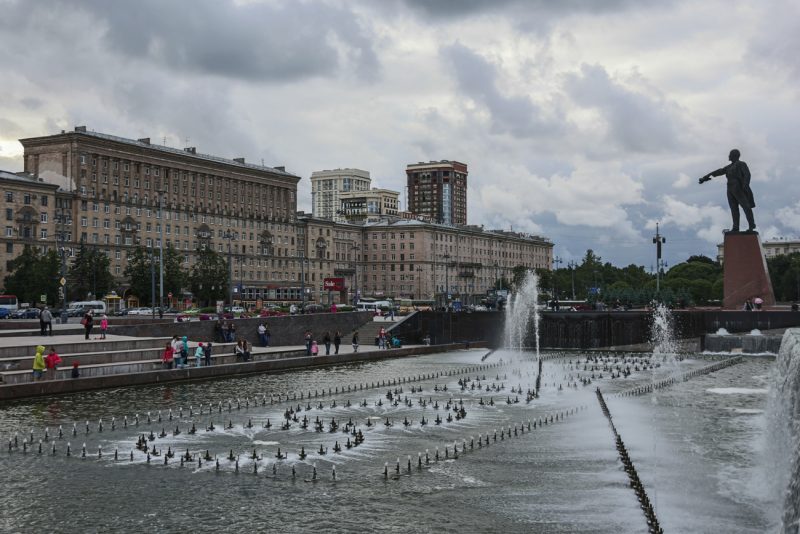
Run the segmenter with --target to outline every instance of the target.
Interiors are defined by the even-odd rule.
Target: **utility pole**
[[[61,264],[61,283],[59,291],[60,295],[61,311],[61,323],[65,324],[68,320],[66,309],[67,295],[67,281],[66,277],[67,273],[66,258],[66,233],[65,229],[66,225],[64,204],[68,201],[65,197],[60,200],[59,212],[60,210],[59,222],[60,230],[57,234],[57,239],[59,244],[59,248]]]
[[[151,279],[151,310],[152,318],[155,319],[155,293],[156,295],[155,286],[155,264],[154,249],[151,245],[150,250],[150,257]]]
[[[571,274],[572,296],[572,301],[576,300],[575,287],[575,268],[577,267],[577,263],[574,261],[570,261],[568,264],[569,269],[570,267]]]
[[[231,242],[233,235],[229,229],[223,234],[223,238],[228,239],[228,273],[229,295],[229,305],[232,310],[233,304],[233,282],[232,259],[232,246]]]
[[[305,258],[303,253],[300,257],[301,275],[301,313],[305,312],[304,311],[305,305],[305,283],[304,268]]]
[[[657,223],[657,227],[656,234],[653,238],[653,242],[656,246],[656,272],[657,290],[657,294],[661,293],[660,292],[660,272],[661,268],[662,248],[662,244],[665,243],[665,238],[660,234],[659,227],[659,223]]]
[[[162,311],[164,307],[164,278],[163,255],[163,228],[164,224],[162,207],[163,191],[159,189],[158,193],[159,195],[158,218],[160,223],[159,230],[159,306]]]
[[[358,265],[359,261],[360,245],[356,244],[352,244],[351,251],[353,252],[354,270],[354,286],[353,305],[355,306],[359,300],[358,287]]]

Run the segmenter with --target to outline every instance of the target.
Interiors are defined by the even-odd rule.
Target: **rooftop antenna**
[[[189,145],[190,139],[187,135],[187,137],[185,137],[185,147],[188,147]]]
[[[163,143],[162,141],[163,146],[166,146],[166,142],[167,138],[165,135],[163,138]]]

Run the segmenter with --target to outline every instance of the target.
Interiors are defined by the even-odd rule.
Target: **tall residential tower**
[[[417,215],[422,215],[430,218],[433,222],[449,225],[467,225],[467,165],[456,161],[442,160],[407,165],[408,211]]]

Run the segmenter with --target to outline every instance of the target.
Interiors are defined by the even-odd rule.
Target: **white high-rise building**
[[[340,194],[359,191],[366,191],[370,189],[371,180],[369,171],[351,168],[316,171],[311,174],[312,196],[312,213],[314,217],[334,220],[338,222],[346,221],[341,209]]]

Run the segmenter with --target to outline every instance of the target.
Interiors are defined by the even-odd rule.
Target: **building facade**
[[[74,131],[48,136],[19,140],[24,148],[24,174],[37,183],[47,184],[64,197],[64,205],[55,216],[70,254],[82,243],[97,247],[109,256],[112,273],[123,287],[128,255],[136,245],[156,249],[172,245],[183,254],[185,269],[192,269],[198,248],[209,247],[231,257],[232,279],[239,300],[299,298],[299,266],[296,238],[296,191],[299,178],[280,167],[271,168],[247,163],[243,158],[227,159],[198,153],[195,148],[178,149],[153,144],[146,138],[135,140],[87,131],[86,127],[76,127]]]
[[[312,215],[317,218],[334,220],[338,222],[343,222],[347,219],[341,212],[341,200],[340,195],[355,192],[362,192],[370,189],[371,181],[370,172],[358,169],[347,168],[343,169],[316,171],[311,174],[312,198]]]
[[[195,148],[179,149],[151,144],[149,139],[128,139],[90,131],[80,126],[72,132],[20,140],[24,148],[24,172],[0,174],[6,206],[5,245],[1,247],[3,276],[7,275],[7,264],[29,243],[45,252],[55,247],[69,260],[82,244],[97,248],[108,256],[117,291],[129,305],[136,305],[124,275],[129,256],[139,245],[155,251],[171,245],[181,253],[187,273],[196,263],[199,249],[211,248],[229,258],[234,301],[252,305],[268,302],[352,302],[355,295],[444,301],[448,297],[470,303],[518,266],[550,269],[554,244],[545,238],[508,232],[486,231],[479,227],[440,223],[424,214],[397,215],[397,191],[369,190],[368,172],[320,171],[318,180],[328,180],[321,173],[333,173],[342,180],[336,185],[345,200],[374,199],[377,204],[365,203],[351,223],[296,211],[298,177],[282,168],[248,164],[243,158],[229,159],[198,153]],[[173,296],[171,305],[188,306],[191,293]],[[336,291],[325,287],[325,279],[337,280]],[[325,192],[331,184],[317,181]],[[466,165],[462,176],[466,186]],[[441,175],[450,181],[458,177]]]
[[[360,222],[398,215],[399,199],[399,192],[383,189],[374,188],[363,191],[340,193],[341,211],[343,219],[348,222]]]
[[[763,241],[762,244],[762,248],[767,259],[777,256],[798,252],[800,252],[800,240],[789,238],[777,238]],[[720,263],[724,263],[724,244],[720,242],[717,246],[718,253],[716,258]]]
[[[425,163],[410,164],[406,167],[408,199],[408,211],[417,215],[430,217],[433,222],[448,225],[467,225],[467,182],[468,170],[466,164],[455,161],[442,160]]]
[[[359,277],[363,296],[406,298],[429,300],[442,304],[449,298],[467,303],[475,303],[502,278],[511,279],[514,267],[551,269],[553,254],[553,243],[545,238],[518,233],[485,230],[475,226],[453,226],[406,219],[387,219],[364,225],[361,245],[363,272]]]
[[[0,171],[0,186],[3,196],[4,217],[3,244],[0,248],[0,282],[9,274],[8,263],[22,252],[24,246],[29,245],[44,253],[55,249],[56,245],[58,218],[61,211],[61,202],[68,204],[68,200],[63,199],[57,186],[35,178],[25,173],[16,173]]]

